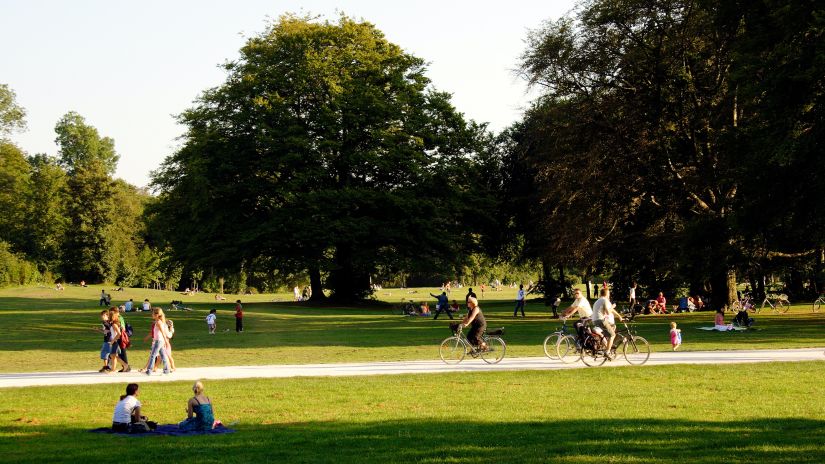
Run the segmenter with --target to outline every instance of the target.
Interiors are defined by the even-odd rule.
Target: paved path
[[[169,375],[147,375],[135,372],[127,373],[102,374],[97,372],[52,372],[0,374],[0,388],[34,386],[142,382],[163,382],[204,379],[274,378],[316,376],[355,376],[401,374],[527,370],[558,370],[584,367],[582,363],[565,364],[542,357],[527,357],[523,358],[506,358],[498,365],[489,365],[478,359],[466,359],[458,365],[446,365],[439,360],[415,361],[324,364],[240,366],[181,368]],[[822,348],[807,349],[714,351],[700,352],[654,352],[646,365],[685,364],[717,364],[825,360],[825,355]],[[627,362],[620,358],[608,363],[604,366],[626,366]]]

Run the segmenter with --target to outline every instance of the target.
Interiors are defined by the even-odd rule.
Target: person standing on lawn
[[[436,298],[438,302],[436,306],[436,312],[433,320],[437,319],[440,313],[445,312],[451,320],[453,318],[450,310],[449,303],[446,291],[444,291],[439,295],[435,295],[431,293],[429,294],[433,297]]]
[[[466,296],[465,297],[465,305],[471,297],[473,298],[477,298],[476,294],[473,292],[473,288],[469,287],[471,288],[468,288],[468,292]]]
[[[516,299],[516,305],[514,311],[513,317],[516,317],[520,308],[522,317],[526,317],[524,311],[525,297],[525,293],[523,283],[519,288]]]
[[[236,301],[235,311],[236,325],[236,332],[239,333],[243,332],[243,310],[240,299]]]

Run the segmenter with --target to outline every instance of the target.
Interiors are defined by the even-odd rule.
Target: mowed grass
[[[170,300],[181,299],[195,311],[167,313],[175,322],[174,354],[178,367],[437,359],[437,344],[449,334],[449,319],[413,318],[393,315],[390,304],[375,303],[361,307],[340,307],[291,302],[292,294],[227,296],[227,301],[215,302],[213,293],[187,296],[178,293],[138,289],[127,289],[123,292],[111,292],[114,305],[133,297],[137,305],[147,297],[155,304],[168,309]],[[0,372],[97,370],[101,336],[92,329],[98,325],[100,285],[87,288],[69,287],[62,293],[49,288],[16,288],[0,290]],[[713,313],[709,312],[663,316],[644,316],[637,319],[636,330],[652,343],[654,351],[669,350],[669,321],[676,321],[683,332],[683,350],[706,350],[784,348],[825,346],[825,314],[812,314],[808,304],[794,306],[788,315],[757,314],[757,330],[732,333],[705,332],[696,328],[713,324]],[[508,347],[507,356],[543,356],[541,344],[545,336],[559,326],[558,320],[551,319],[549,309],[539,302],[528,301],[526,318],[512,318],[514,288],[499,292],[486,292],[481,304],[490,327],[504,327]],[[149,346],[142,338],[148,334],[151,319],[148,313],[129,313],[126,318],[134,327],[133,346],[129,353],[132,364],[140,368],[146,362]],[[380,290],[375,297],[396,304],[403,299],[435,301],[427,294],[437,289]],[[245,333],[234,333],[233,305],[238,297],[243,301],[245,312]],[[218,334],[209,336],[204,318],[212,307],[218,309]],[[467,289],[453,290],[452,297],[462,303]]]
[[[20,463],[63,462],[145,462],[156,458],[166,462],[249,463],[261,462],[376,463],[414,462],[485,463],[555,462],[570,463],[743,463],[747,462],[820,463],[825,460],[825,404],[821,401],[825,362],[737,365],[625,367],[560,371],[539,371],[327,378],[266,379],[206,381],[206,388],[215,405],[218,417],[226,423],[235,422],[236,434],[187,437],[122,437],[87,433],[88,429],[109,425],[114,404],[125,385],[98,385],[0,390],[0,461]],[[185,402],[191,394],[189,382],[142,384],[140,394],[145,413],[162,424],[183,420]]]

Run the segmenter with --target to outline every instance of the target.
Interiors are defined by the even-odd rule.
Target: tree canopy
[[[187,129],[183,147],[166,160],[152,181],[159,194],[152,226],[162,231],[179,259],[206,268],[232,269],[263,262],[272,269],[306,269],[313,281],[313,296],[320,296],[321,273],[328,275],[326,284],[339,299],[361,298],[368,293],[370,275],[380,266],[415,268],[436,264],[447,265],[457,251],[477,243],[471,234],[481,226],[489,200],[479,185],[475,160],[484,128],[468,122],[451,105],[447,94],[431,89],[424,62],[391,43],[371,24],[342,16],[335,24],[302,17],[284,16],[261,34],[250,39],[241,50],[241,58],[227,65],[228,77],[222,86],[206,91],[195,105],[179,117]]]

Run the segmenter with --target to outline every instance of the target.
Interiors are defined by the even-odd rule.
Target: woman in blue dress
[[[204,431],[213,429],[215,423],[213,406],[210,399],[203,394],[204,388],[202,381],[196,381],[192,388],[195,396],[188,400],[187,411],[188,418],[179,424],[179,428],[184,431]]]

